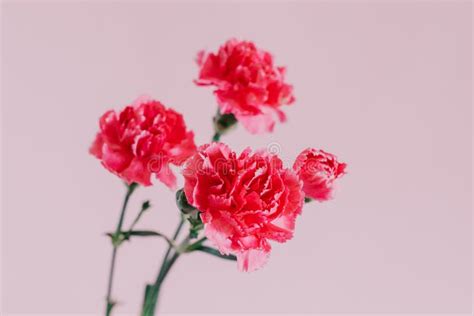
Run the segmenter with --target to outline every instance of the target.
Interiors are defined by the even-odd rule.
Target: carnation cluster
[[[193,132],[188,127],[182,114],[149,97],[142,97],[121,109],[107,111],[99,118],[99,130],[90,148],[90,153],[98,159],[105,168],[125,182],[127,189],[116,230],[107,234],[111,238],[113,251],[107,289],[105,314],[110,316],[116,303],[112,293],[117,251],[123,243],[143,236],[161,238],[166,242],[167,248],[154,282],[145,285],[141,316],[155,315],[159,295],[162,291],[163,282],[178,258],[183,255],[199,252],[236,262],[239,270],[250,272],[260,269],[268,262],[272,247],[279,243],[284,243],[293,238],[298,220],[306,203],[313,201],[324,202],[333,198],[337,180],[346,173],[346,164],[339,161],[336,156],[323,150],[309,147],[296,155],[293,164],[285,165],[277,153],[264,149],[245,148],[240,154],[219,139],[237,125],[241,125],[251,134],[272,132],[277,121],[286,122],[284,107],[295,102],[292,85],[285,81],[286,68],[275,65],[273,55],[250,42],[230,39],[215,52],[199,51],[197,59],[198,71],[195,83],[199,86],[213,86],[218,114],[212,119],[214,135],[211,142],[196,145]],[[150,186],[160,182],[176,193],[177,213],[180,220],[173,236],[167,236],[159,231],[137,229],[145,212],[154,205],[147,199],[129,226],[125,228],[127,206],[132,194],[141,186]],[[178,191],[176,172],[172,169],[180,169],[184,184]]]

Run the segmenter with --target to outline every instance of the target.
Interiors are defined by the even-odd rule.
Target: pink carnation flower
[[[294,164],[293,168],[303,182],[303,190],[306,196],[319,201],[325,201],[331,199],[334,188],[334,181],[345,173],[346,164],[337,161],[337,157],[324,151],[311,148],[308,148],[299,154]]]
[[[212,85],[216,87],[215,93],[222,114],[232,113],[252,134],[273,131],[276,116],[282,122],[286,120],[285,114],[281,111],[280,106],[294,103],[293,87],[284,82],[285,67],[276,67],[273,63],[273,58],[271,54],[256,47],[254,43],[246,41],[239,41],[235,39],[230,39],[221,47],[217,53],[206,53],[202,51],[198,53],[197,61],[200,68],[199,77],[195,82],[199,85]]]
[[[264,265],[268,258],[271,248],[269,241],[273,240],[282,243],[292,238],[297,215],[301,213],[303,198],[302,185],[293,170],[283,168],[281,159],[267,152],[259,151],[252,153],[250,149],[244,150],[239,156],[226,145],[221,143],[214,143],[201,146],[196,153],[186,162],[183,174],[185,178],[184,192],[189,203],[201,211],[201,218],[205,225],[205,234],[218,248],[222,254],[233,254],[237,255],[239,270],[244,271],[253,271]]]
[[[105,113],[100,119],[100,129],[90,149],[90,153],[99,159],[108,170],[116,174],[128,183],[136,182],[145,186],[151,185],[151,175],[155,174],[158,179],[170,188],[174,188],[176,184],[176,177],[169,168],[169,164],[180,165],[197,150],[194,141],[194,135],[192,131],[187,131],[182,115],[171,109],[167,108],[159,102],[146,97],[141,97],[118,113],[112,110]]]

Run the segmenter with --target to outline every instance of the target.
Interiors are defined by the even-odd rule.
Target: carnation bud
[[[200,232],[204,227],[203,223],[200,217],[199,210],[197,209],[188,202],[183,189],[179,189],[176,194],[176,199],[177,205],[184,217],[190,224],[190,238],[197,238]]]
[[[237,121],[236,117],[231,113],[225,114],[221,114],[219,110],[213,120],[214,122],[214,126],[215,132],[222,135],[223,134],[227,132],[233,127],[236,125]]]
[[[189,214],[190,214],[196,211],[196,208],[188,203],[188,202],[183,189],[181,189],[176,192],[176,202],[178,207],[182,213],[186,215]]]

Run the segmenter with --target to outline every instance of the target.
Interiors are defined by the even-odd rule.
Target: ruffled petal
[[[168,187],[169,189],[174,190],[176,189],[176,184],[177,180],[176,177],[173,172],[170,168],[168,164],[164,164],[160,170],[156,175],[157,179],[158,179]]]
[[[125,169],[129,166],[133,158],[130,152],[124,149],[119,147],[113,148],[108,144],[103,144],[102,149],[102,162],[108,169],[118,173],[122,172]]]
[[[102,135],[99,133],[98,133],[93,143],[89,149],[89,153],[99,159],[102,159],[102,147],[103,149],[104,141]]]
[[[252,116],[237,116],[238,121],[252,134],[261,134],[267,132],[272,132],[274,128],[275,122],[273,116],[270,112],[266,112],[268,113],[264,113]]]
[[[144,186],[148,186],[152,185],[151,180],[150,182],[151,173],[143,162],[142,160],[134,159],[130,165],[121,173],[122,178],[129,184],[134,182],[140,184]]]
[[[265,250],[253,249],[248,249],[250,250],[243,251],[236,254],[238,263],[238,269],[243,272],[252,272],[257,270],[264,266],[267,262],[269,258],[269,252]]]

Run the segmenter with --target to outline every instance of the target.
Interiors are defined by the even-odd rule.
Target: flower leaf
[[[236,261],[237,259],[238,258],[234,255],[224,255],[219,252],[220,251],[216,249],[211,247],[205,246],[201,246],[195,250],[199,251],[204,252],[217,257],[228,260]]]
[[[126,240],[130,240],[130,237],[134,236],[137,237],[160,237],[164,239],[168,244],[174,248],[175,248],[175,246],[172,240],[171,240],[165,235],[159,232],[146,230],[131,230],[129,231],[123,231],[118,235],[116,235],[112,233],[107,233],[106,235],[112,238],[112,241],[116,243],[120,243]]]
[[[164,234],[154,231],[142,230],[135,230],[131,231],[123,232],[124,235],[128,237],[131,236],[152,237],[161,237],[167,239],[169,238],[164,235]]]

